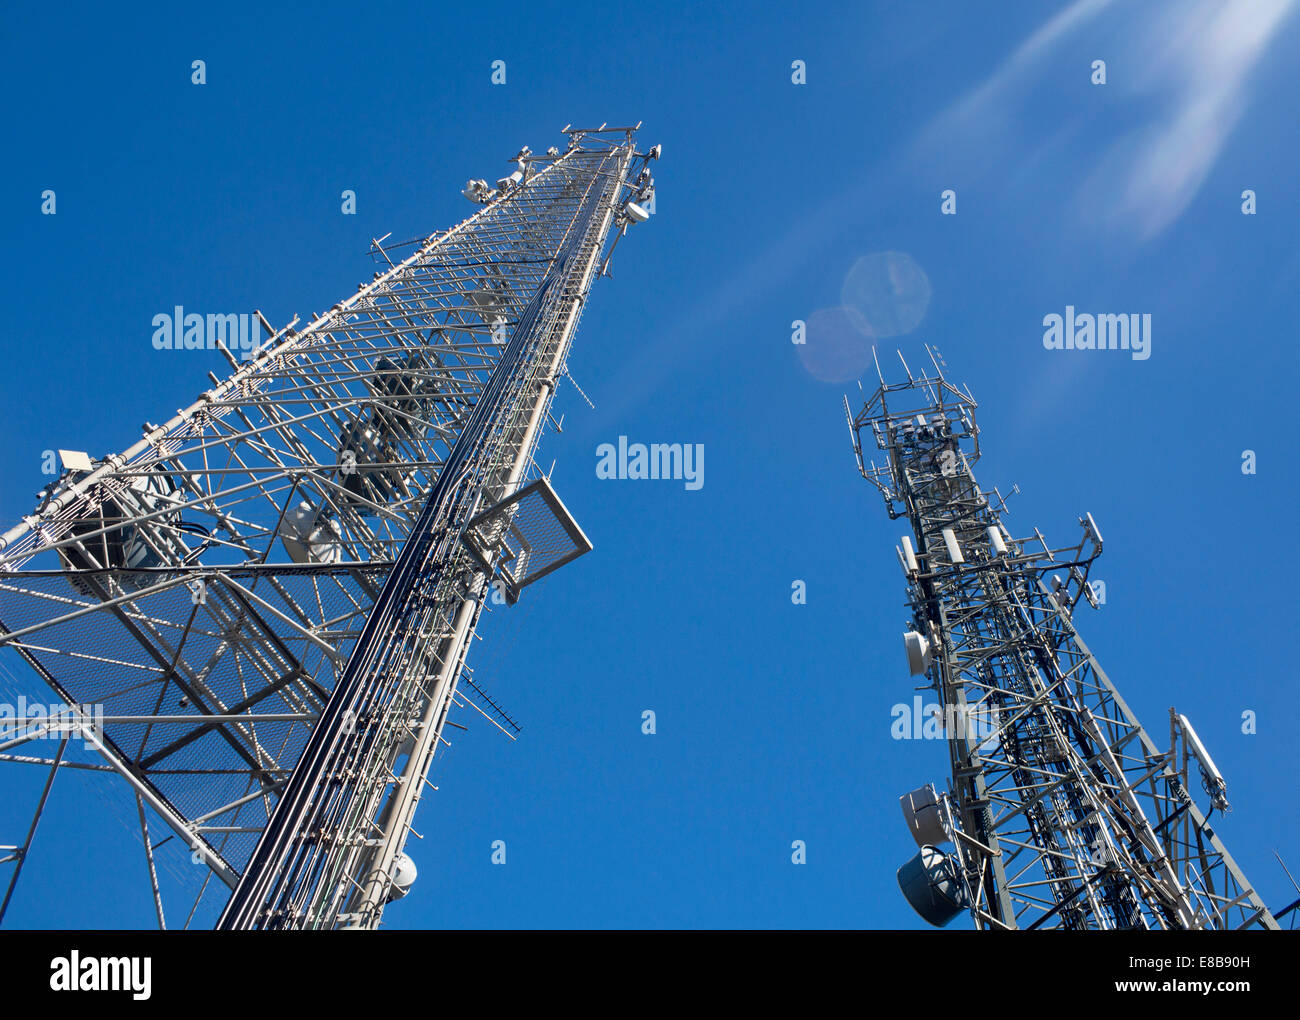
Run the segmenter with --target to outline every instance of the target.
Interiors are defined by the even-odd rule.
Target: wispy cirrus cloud
[[[1167,38],[1165,59],[1145,84],[1165,97],[1165,113],[1130,140],[1116,143],[1100,174],[1102,188],[1109,176],[1117,186],[1118,201],[1112,215],[1137,225],[1144,240],[1162,232],[1182,214],[1202,185],[1249,104],[1249,79],[1275,34],[1296,6],[1295,0],[1235,0],[1227,3],[1208,0],[1192,3],[1184,1],[1163,10],[1151,28],[1150,44]]]
[[[1155,238],[1176,221],[1196,195],[1251,102],[1250,79],[1272,41],[1297,5],[1297,0],[1177,0],[1159,5],[1111,0],[1077,0],[1033,32],[991,74],[929,124],[917,141],[921,149],[958,142],[974,163],[986,170],[1033,158],[1036,150],[1057,140],[1024,111],[1040,85],[1061,73],[1061,58],[1075,59],[1085,32],[1111,40],[1095,53],[1112,68],[1106,88],[1117,91],[1122,101],[1112,136],[1098,143],[1095,120],[1086,131],[1091,158],[1078,185],[1073,208],[1077,216],[1095,224],[1135,231],[1140,240]],[[1069,73],[1086,74],[1086,64]]]

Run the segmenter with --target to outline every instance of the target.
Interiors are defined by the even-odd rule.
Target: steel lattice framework
[[[1077,547],[1051,550],[1040,532],[1016,539],[1002,524],[1003,496],[980,489],[972,470],[980,450],[974,398],[945,379],[942,359],[927,347],[934,373],[915,378],[904,361],[908,382],[881,385],[856,416],[846,407],[860,469],[881,490],[891,519],[904,518],[913,531],[899,550],[913,616],[908,641],[914,674],[923,674],[938,696],[951,764],[950,790],[936,797],[920,791],[903,800],[922,810],[913,830],[919,844],[953,841],[951,856],[923,844],[922,859],[932,888],[956,913],[968,908],[977,928],[1160,929],[1278,927],[1188,791],[1187,754],[1157,748],[1079,636],[1071,616],[1081,598],[1096,604],[1087,574],[1103,543],[1091,516],[1080,519],[1085,534]],[[864,455],[864,446],[885,452],[886,464],[878,466]],[[1222,790],[1208,788],[1220,808]]]
[[[393,874],[450,707],[469,701],[499,720],[503,715],[464,672],[466,650],[494,576],[505,576],[512,601],[521,585],[590,548],[532,461],[588,290],[606,264],[609,236],[646,217],[654,185],[633,128],[567,129],[568,149],[516,155],[517,171],[493,187],[472,181],[465,194],[485,207],[445,233],[403,246],[373,247],[383,268],[349,297],[297,330],[297,318],[242,361],[223,346],[233,372],[162,426],[145,425],[143,438],[126,452],[63,475],[23,523],[0,537],[0,646],[19,655],[71,706],[102,705],[103,725],[84,730],[109,763],[147,803],[235,893],[220,924],[227,927],[374,926],[395,891]],[[48,722],[0,746],[2,753],[49,730]],[[460,541],[467,524],[477,525],[473,545]]]

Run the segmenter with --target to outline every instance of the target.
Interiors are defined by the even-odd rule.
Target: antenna
[[[908,377],[908,381],[909,385],[914,385],[915,381],[905,360],[901,351],[902,350],[895,350],[900,361],[903,365],[905,371]]]
[[[1211,797],[1213,805],[1221,811],[1227,811],[1231,809],[1226,798],[1226,782],[1187,717],[1179,714],[1178,721],[1192,755],[1197,761],[1201,772],[1203,785]]]

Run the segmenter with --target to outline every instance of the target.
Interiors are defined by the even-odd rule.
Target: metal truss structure
[[[145,805],[232,891],[220,927],[375,927],[388,901],[405,893],[414,868],[402,849],[450,708],[468,703],[507,727],[513,724],[467,675],[464,658],[485,600],[497,584],[510,594],[591,547],[532,460],[590,286],[607,265],[610,238],[647,217],[654,190],[648,164],[660,151],[637,152],[634,127],[566,128],[568,148],[536,156],[525,147],[496,187],[471,180],[464,195],[484,207],[453,229],[404,245],[373,244],[381,269],[352,295],[298,329],[296,319],[242,359],[222,345],[233,372],[125,452],[96,462],[75,453],[34,512],[0,538],[0,648],[23,659],[69,706],[63,720],[30,719],[19,737],[0,743],[0,757],[60,768],[56,760],[12,752],[60,724],[75,727],[136,791],[153,876]]]
[[[972,471],[981,451],[973,396],[946,380],[942,358],[927,347],[934,373],[915,377],[904,361],[907,382],[881,385],[856,415],[844,404],[860,469],[882,494],[891,519],[905,518],[912,531],[899,548],[913,619],[904,639],[912,674],[924,677],[937,696],[952,769],[949,790],[923,787],[903,798],[904,815],[921,851],[898,876],[909,901],[928,920],[941,926],[967,910],[978,929],[1226,929],[1279,926],[1210,826],[1209,817],[1227,807],[1222,779],[1186,719],[1174,713],[1170,748],[1161,750],[1139,723],[1076,631],[1072,615],[1082,599],[1097,604],[1088,576],[1103,540],[1090,514],[1079,520],[1084,532],[1077,546],[1052,549],[1039,531],[1017,538],[1001,522],[1006,501],[997,490],[982,491]],[[1193,759],[1211,801],[1207,814],[1196,805],[1188,774]],[[864,447],[884,451],[885,465],[868,460]]]

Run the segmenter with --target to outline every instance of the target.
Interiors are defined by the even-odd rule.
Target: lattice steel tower
[[[1224,780],[1186,718],[1171,710],[1170,748],[1161,750],[1141,726],[1076,631],[1071,615],[1081,600],[1098,605],[1088,573],[1103,544],[1091,514],[1080,519],[1083,535],[1077,547],[1051,549],[1039,531],[1017,538],[1001,522],[1006,502],[997,490],[981,491],[972,471],[981,451],[973,396],[945,379],[943,359],[927,347],[934,373],[915,378],[904,361],[907,382],[881,385],[856,416],[845,406],[860,470],[882,493],[891,519],[904,518],[912,529],[897,551],[907,582],[912,618],[904,639],[910,669],[938,697],[933,722],[949,751],[951,780],[946,791],[926,785],[902,798],[904,817],[920,851],[898,874],[908,902],[931,924],[942,925],[966,911],[979,929],[1021,928],[1113,929],[1274,928],[1279,926],[1209,825],[1208,816],[1228,808]],[[1210,806],[1206,814],[1194,802],[1188,767],[1193,763]],[[880,467],[863,453],[868,446],[885,453]]]
[[[70,706],[54,721],[29,719],[21,737],[0,743],[4,757],[57,768],[62,757],[9,754],[16,745],[72,724],[134,788],[152,877],[155,859],[144,812],[146,804],[232,892],[218,925],[223,928],[375,927],[387,902],[405,893],[415,872],[404,845],[451,707],[469,703],[506,728],[512,724],[465,670],[466,653],[485,602],[494,591],[513,603],[523,587],[591,548],[533,460],[590,286],[608,267],[614,240],[651,213],[654,186],[649,167],[660,147],[639,153],[632,126],[567,129],[568,147],[538,155],[522,148],[496,185],[470,180],[463,194],[484,207],[449,231],[403,245],[374,244],[375,279],[298,330],[296,318],[241,359],[221,343],[233,372],[125,452],[99,461],[66,452],[64,472],[32,514],[0,539],[0,646],[22,657]],[[32,842],[12,848],[19,867]]]

